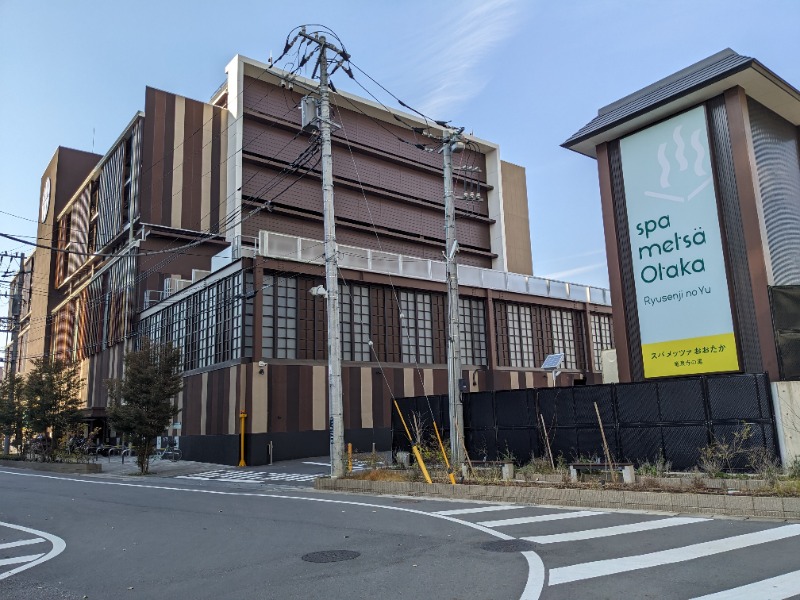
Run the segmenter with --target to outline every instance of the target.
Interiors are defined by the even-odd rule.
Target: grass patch
[[[354,472],[347,475],[348,479],[371,481],[388,481],[405,482],[413,480],[409,472],[395,469],[374,469]]]

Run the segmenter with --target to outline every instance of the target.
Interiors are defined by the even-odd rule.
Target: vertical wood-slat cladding
[[[287,372],[286,365],[270,365],[269,410],[269,430],[272,432],[283,432],[287,431],[286,426],[287,381]]]
[[[633,268],[629,226],[623,177],[621,153],[619,141],[615,141],[608,145],[609,166],[613,205],[617,227],[617,245],[620,264],[621,287],[623,299],[623,305],[629,349],[630,373],[632,381],[642,381],[644,377],[644,369],[641,348],[641,334],[638,315],[634,273]]]
[[[740,367],[746,372],[756,373],[764,370],[759,342],[758,324],[751,281],[751,267],[749,263],[749,250],[747,246],[737,183],[733,149],[730,136],[728,115],[724,96],[720,96],[708,102],[708,120],[713,156],[722,225],[724,235],[729,281],[729,285],[732,291],[734,318],[738,335],[737,339],[742,363]]]
[[[227,157],[222,155],[222,136],[226,134],[227,120],[221,108],[147,87],[145,107],[146,119],[143,136],[142,218],[145,222],[183,229],[221,233],[220,225],[224,220],[227,204],[222,190],[226,189]]]

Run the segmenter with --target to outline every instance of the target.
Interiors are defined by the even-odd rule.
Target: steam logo
[[[700,139],[702,131],[699,127],[691,133],[690,144],[694,154],[691,173],[689,169],[689,161],[686,156],[686,144],[681,130],[684,125],[678,125],[673,129],[672,136],[674,147],[673,159],[678,168],[678,173],[673,172],[672,164],[667,155],[668,142],[662,142],[658,147],[656,158],[661,170],[659,181],[660,189],[674,191],[678,193],[666,193],[662,191],[644,191],[645,196],[682,203],[690,201],[712,183],[712,177],[708,176],[704,163],[708,153]],[[688,192],[683,195],[679,193],[684,190]],[[680,190],[674,190],[675,186]]]

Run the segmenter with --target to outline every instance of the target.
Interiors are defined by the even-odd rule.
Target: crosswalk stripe
[[[620,558],[597,561],[552,569],[549,573],[549,585],[555,585],[669,564],[677,563],[784,539],[800,535],[800,524],[793,524],[762,531],[651,553]]]
[[[499,527],[523,524],[541,522],[601,515],[606,513],[595,511],[575,511],[573,512],[565,512],[510,519],[497,520],[480,522],[477,524],[487,527]]]
[[[750,600],[754,598],[759,598],[763,600],[783,600],[800,594],[800,570],[742,586],[695,598],[692,600]]]
[[[42,552],[41,554],[22,556],[5,559],[0,560],[0,566],[4,566],[29,562],[36,560],[44,556]]]
[[[525,506],[509,505],[503,505],[501,506],[489,506],[473,508],[455,509],[451,510],[439,511],[432,513],[434,514],[447,516],[488,512],[526,508]]]
[[[46,541],[42,538],[32,538],[4,544],[0,544],[0,550],[39,543]]]
[[[524,540],[544,544],[585,540],[624,534],[655,530],[669,527],[702,522],[710,520],[705,518],[675,517],[630,524],[572,532],[539,536],[523,537]]]

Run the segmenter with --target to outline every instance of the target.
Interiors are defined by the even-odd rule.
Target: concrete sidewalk
[[[182,475],[190,475],[213,470],[235,468],[227,465],[180,460],[173,462],[169,460],[151,459],[149,469],[149,476],[166,477],[174,477]],[[139,476],[139,470],[135,456],[129,456],[123,457],[117,455],[107,457],[98,455],[96,463],[101,466],[102,470],[100,474],[92,474],[88,476]]]

